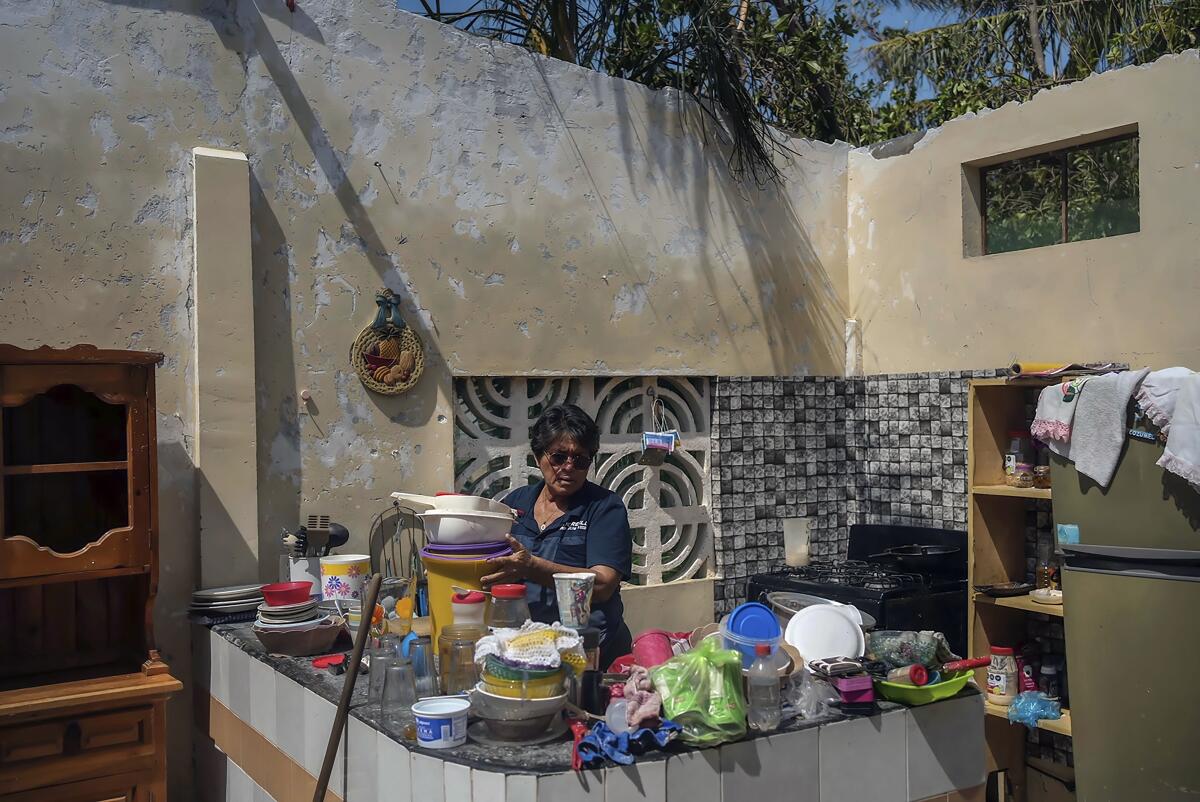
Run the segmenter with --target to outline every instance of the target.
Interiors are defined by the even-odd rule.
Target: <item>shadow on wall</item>
[[[724,321],[740,307],[753,316],[768,341],[774,375],[790,375],[798,372],[841,373],[844,360],[843,336],[846,311],[784,185],[759,186],[731,174],[727,142],[694,100],[678,92],[663,92],[658,101],[648,105],[649,116],[639,119],[628,93],[647,91],[629,82],[617,82],[615,94],[621,149],[632,188],[651,181],[674,190],[680,207],[691,206],[695,221],[707,221],[710,240],[722,228],[713,208],[729,209],[737,242],[743,249],[751,279],[748,287],[734,272],[725,242],[709,241],[699,251],[699,268],[707,282],[708,296],[715,299]],[[736,298],[722,297],[717,279],[722,278],[738,287]],[[543,73],[542,85],[550,104],[559,109]],[[783,168],[788,182],[803,182],[803,175]],[[654,142],[643,141],[642,130],[660,131]],[[535,68],[542,72],[543,60],[532,58]],[[794,161],[804,158],[798,153],[788,159]],[[602,190],[592,181],[598,196]],[[627,266],[637,272],[633,260]]]

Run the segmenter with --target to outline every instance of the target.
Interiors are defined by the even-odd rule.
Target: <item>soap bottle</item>
[[[615,734],[620,734],[629,730],[627,715],[628,702],[624,697],[624,684],[617,684],[611,688],[610,700],[605,713],[605,721],[609,729]]]

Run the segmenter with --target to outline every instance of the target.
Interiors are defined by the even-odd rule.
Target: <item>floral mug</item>
[[[371,572],[369,555],[351,554],[324,557],[320,558],[321,588],[322,599],[326,601],[335,600],[361,600],[364,583]]]

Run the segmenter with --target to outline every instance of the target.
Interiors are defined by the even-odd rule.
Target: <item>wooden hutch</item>
[[[62,350],[45,347],[33,351],[0,344],[0,799],[17,798],[34,802],[161,802],[166,799],[165,702],[182,684],[170,675],[153,644],[153,611],[158,572],[157,474],[154,371],[161,354],[97,349],[85,344]]]

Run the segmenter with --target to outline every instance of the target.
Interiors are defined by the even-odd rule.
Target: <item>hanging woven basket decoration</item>
[[[350,356],[351,362],[363,384],[373,392],[385,395],[398,395],[411,389],[419,379],[424,367],[423,345],[412,328],[403,321],[399,312],[400,300],[391,291],[385,289],[376,295],[378,310],[374,321],[359,334],[351,347]]]

